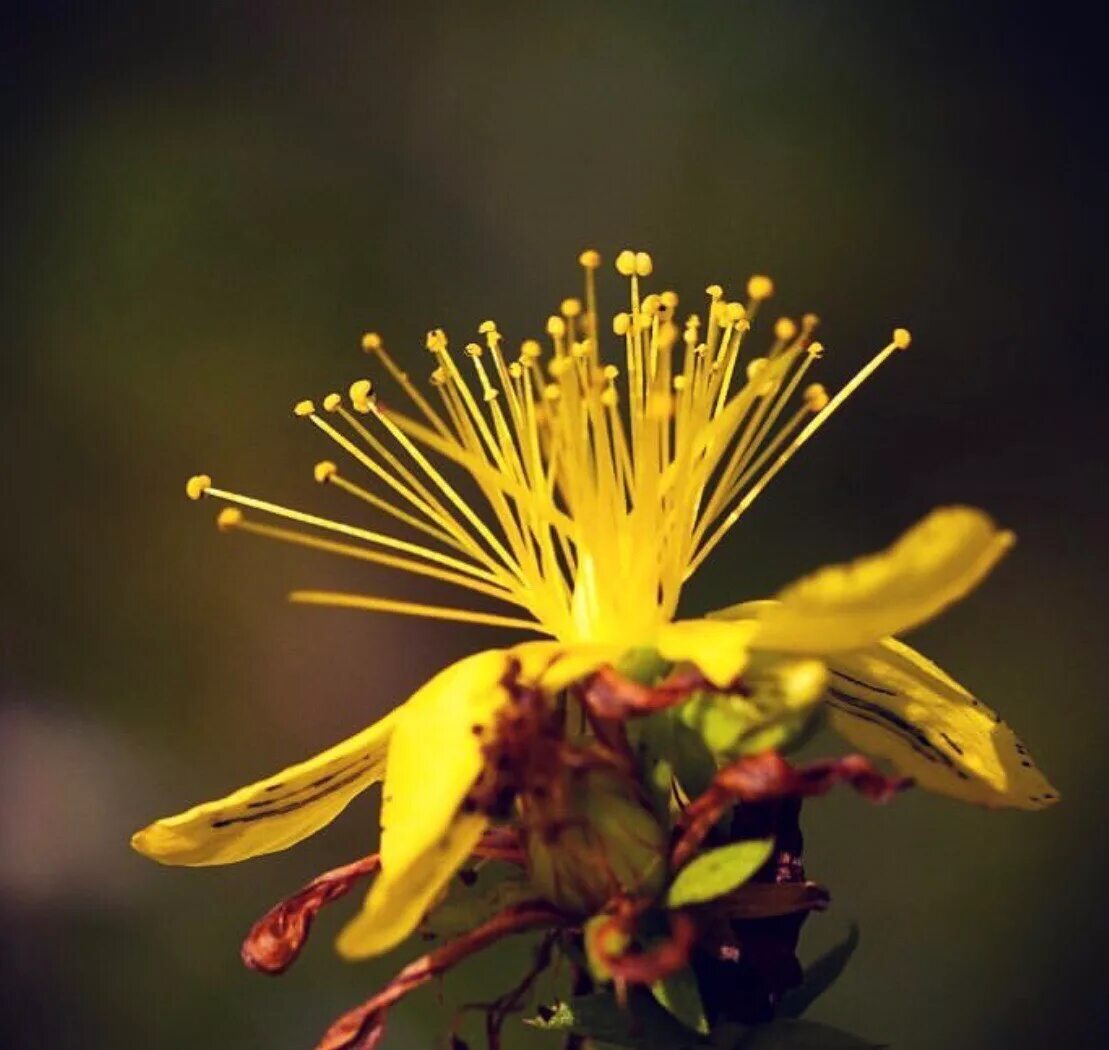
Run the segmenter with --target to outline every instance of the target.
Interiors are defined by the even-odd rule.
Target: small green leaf
[[[737,842],[702,853],[683,868],[671,884],[667,897],[667,906],[673,908],[702,903],[726,894],[745,882],[769,859],[774,847],[774,838]]]
[[[853,1034],[819,1023],[795,1020],[778,1020],[767,1025],[755,1027],[740,1037],[738,1042],[727,1044],[726,1050],[884,1050],[885,1044],[876,1044]]]
[[[708,1025],[696,977],[693,971],[689,966],[651,985],[650,989],[657,1002],[685,1026],[703,1035],[708,1034]]]
[[[622,1008],[611,993],[603,992],[575,997],[558,1003],[525,1022],[540,1030],[568,1032],[584,1036],[592,1040],[631,1050],[694,1050],[705,1045],[700,1036],[683,1026],[642,989],[635,988],[630,991],[626,1008]]]
[[[799,1018],[818,997],[826,991],[843,972],[859,943],[859,929],[853,922],[844,940],[819,957],[806,968],[802,983],[783,997],[779,1008],[784,1017]]]
[[[664,820],[669,820],[672,797],[672,781],[676,780],[684,794],[694,798],[707,789],[716,771],[715,760],[700,735],[680,720],[676,708],[628,722],[628,732],[639,759],[644,778],[650,790],[657,815]]]
[[[535,887],[512,866],[494,863],[483,866],[479,872],[464,872],[451,881],[447,895],[440,904],[431,911],[422,926],[423,933],[446,938],[466,933],[505,908],[539,896]]]

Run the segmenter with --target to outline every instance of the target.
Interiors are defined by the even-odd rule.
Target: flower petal
[[[993,712],[931,662],[898,640],[887,639],[863,651],[837,655],[828,661],[831,674],[828,691],[831,725],[859,749],[888,760],[903,774],[910,776],[922,787],[952,797],[992,807],[1041,809],[1055,802],[1059,797],[1010,728]]]
[[[736,680],[747,665],[751,643],[763,626],[756,620],[699,619],[673,622],[665,625],[659,630],[655,645],[663,659],[675,663],[686,661],[695,665],[716,687],[725,688]]]
[[[385,772],[386,753],[396,720],[396,710],[349,739],[305,761],[238,790],[221,799],[198,805],[181,814],[161,819],[134,834],[130,843],[139,852],[163,864],[194,866],[226,864],[285,849],[330,823],[355,796],[380,780]]]
[[[921,624],[970,592],[988,573],[1014,542],[1012,533],[998,530],[986,514],[972,508],[952,507],[936,510],[903,534],[890,548],[849,563],[826,567],[791,584],[778,595],[778,603],[760,608],[763,627],[756,642],[758,648],[818,654],[861,648]],[[733,615],[741,611],[738,607],[715,615]]]
[[[599,643],[567,643],[545,640],[538,640],[521,643],[513,647],[509,654],[520,663],[519,676],[524,683],[540,687],[549,693],[556,693],[587,677],[604,665],[616,665],[628,650],[628,646]]]
[[[381,856],[382,872],[372,886],[361,911],[341,932],[337,947],[346,958],[361,958],[386,952],[407,937],[480,839],[489,819],[482,814],[461,812],[463,802],[483,768],[481,733],[492,724],[498,711],[511,699],[506,680],[512,665],[510,651],[493,650],[474,654],[445,669],[421,688],[400,710],[389,750],[382,811]]]

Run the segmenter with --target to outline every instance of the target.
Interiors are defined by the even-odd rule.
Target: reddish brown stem
[[[406,966],[376,995],[360,1006],[353,1009],[334,1022],[317,1045],[316,1050],[375,1050],[384,1038],[388,1010],[400,999],[468,957],[507,936],[531,929],[562,926],[569,921],[565,915],[541,900],[520,904],[504,910],[466,934],[425,955]]]
[[[846,783],[873,802],[884,802],[912,784],[910,779],[885,777],[866,757],[857,754],[826,760],[795,768],[773,750],[759,754],[742,757],[718,772],[708,790],[688,805],[681,817],[682,830],[671,856],[671,868],[678,869],[690,860],[709,832],[727,809],[735,803],[757,803],[788,797],[804,797],[824,794],[838,783]]]

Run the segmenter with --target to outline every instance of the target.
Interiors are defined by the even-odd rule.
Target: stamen
[[[428,605],[355,594],[305,590],[292,592],[288,599],[295,603],[359,609],[408,615],[489,626],[519,629],[540,634],[551,634],[544,626],[536,622],[465,609]]]

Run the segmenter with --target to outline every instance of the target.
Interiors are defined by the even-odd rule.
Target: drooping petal
[[[484,766],[481,737],[510,698],[507,677],[512,667],[510,651],[492,650],[469,656],[436,675],[400,709],[389,751],[382,808],[381,873],[372,885],[361,912],[340,932],[338,951],[347,958],[363,958],[388,951],[407,937],[480,839],[489,819],[482,813],[463,813],[463,802]]]
[[[134,834],[130,843],[139,852],[163,864],[194,866],[226,864],[285,849],[330,823],[354,797],[381,779],[384,774],[386,754],[396,720],[396,710],[349,739],[309,759],[238,790],[221,799],[198,805],[178,815],[161,819]]]
[[[971,591],[988,573],[1014,542],[1012,533],[998,530],[986,514],[964,506],[938,509],[913,526],[885,551],[860,558],[853,562],[825,567],[791,584],[779,593],[777,603],[749,603],[721,611],[713,616],[729,620],[757,609],[763,627],[754,644],[761,649],[821,654],[861,648],[919,625]]]
[[[993,712],[926,658],[898,640],[888,639],[859,652],[840,654],[829,660],[830,678],[828,689],[831,725],[859,749],[886,759],[922,787],[952,797],[988,806],[1040,809],[1057,801],[1059,797],[1011,729]]]
[[[761,623],[755,620],[698,619],[672,622],[663,626],[659,631],[655,643],[659,653],[666,660],[674,663],[691,662],[716,686],[724,688],[733,683],[747,666],[752,642],[762,629]]]

